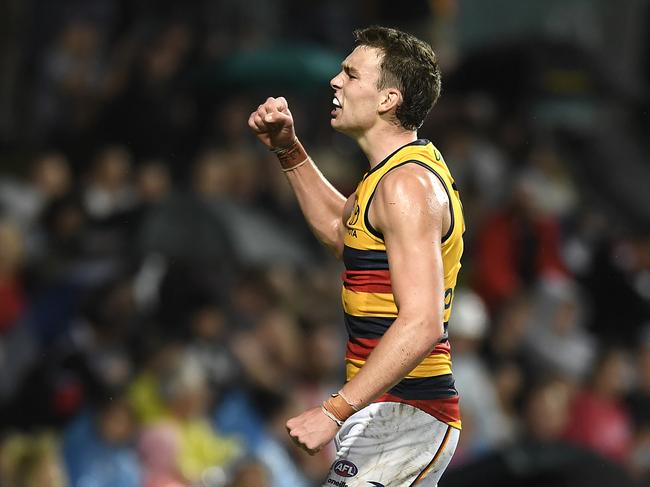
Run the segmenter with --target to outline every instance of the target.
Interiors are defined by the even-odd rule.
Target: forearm
[[[387,391],[406,376],[432,351],[441,336],[437,331],[438,327],[432,326],[430,321],[398,317],[387,331],[374,349],[361,369],[342,389],[345,396],[355,407],[363,407]]]
[[[298,147],[289,154],[279,154],[278,156],[286,176],[296,196],[302,212],[317,238],[333,251],[339,257],[341,253],[343,236],[341,220],[346,199],[327,181],[297,140]]]

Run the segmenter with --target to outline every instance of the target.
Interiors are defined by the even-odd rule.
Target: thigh
[[[453,456],[460,431],[441,422],[430,415],[412,406],[398,403],[375,403],[365,408],[348,419],[336,437],[337,456],[323,487],[402,487],[414,485],[425,487],[435,486]]]

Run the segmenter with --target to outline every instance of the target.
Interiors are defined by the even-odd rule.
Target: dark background
[[[466,247],[450,327],[456,382],[462,398],[463,434],[442,486],[573,486],[650,485],[650,165],[648,147],[650,91],[650,2],[643,0],[533,0],[327,1],[7,0],[0,5],[0,473],[1,486],[319,486],[333,459],[333,447],[312,458],[294,449],[283,429],[287,417],[319,403],[342,384],[345,339],[340,310],[340,266],[313,238],[274,159],[248,131],[246,117],[268,96],[286,96],[296,120],[298,134],[319,167],[340,191],[349,195],[368,165],[356,145],[329,127],[332,92],[328,84],[352,46],[352,29],[374,24],[400,27],[433,44],[443,69],[443,95],[418,134],[441,149],[460,189],[467,226]]]

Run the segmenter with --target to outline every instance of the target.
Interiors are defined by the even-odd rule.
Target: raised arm
[[[308,155],[295,135],[294,122],[285,97],[270,98],[249,116],[248,125],[268,148],[276,153],[286,176],[296,196],[302,212],[317,238],[333,251],[338,258],[342,256],[344,232],[343,217],[346,198],[333,187],[322,174]]]

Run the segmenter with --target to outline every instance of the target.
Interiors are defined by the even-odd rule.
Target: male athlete
[[[464,224],[461,205],[454,181],[439,151],[429,141],[417,138],[417,131],[440,94],[440,74],[435,54],[428,45],[404,32],[380,26],[355,31],[356,48],[342,63],[342,70],[330,83],[334,93],[331,127],[355,139],[369,160],[370,167],[352,196],[345,198],[327,182],[296,137],[292,115],[284,98],[270,98],[249,116],[248,124],[260,140],[275,152],[307,220],[317,237],[346,263],[342,293],[345,321],[349,337],[346,356],[347,383],[320,406],[288,420],[286,427],[293,441],[312,454],[336,437],[337,458],[324,485],[342,487],[370,487],[435,486],[455,452],[460,430],[458,396],[452,376],[447,328],[463,245]]]

